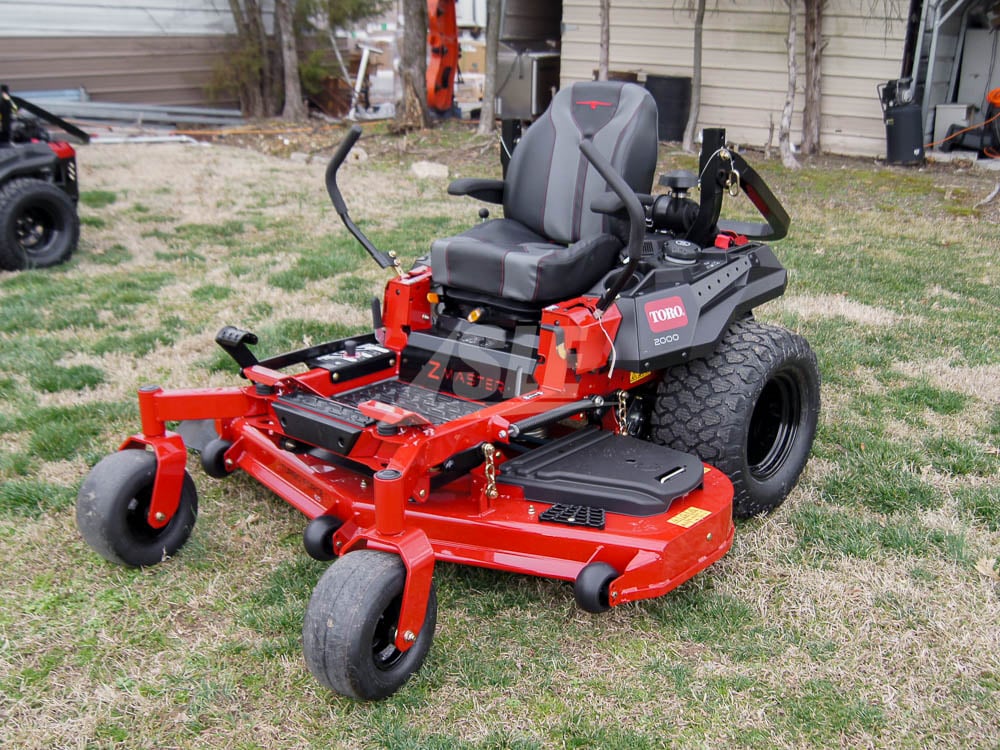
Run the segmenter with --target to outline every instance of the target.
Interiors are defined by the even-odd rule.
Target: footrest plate
[[[605,528],[606,513],[604,509],[579,505],[556,504],[539,514],[539,520],[543,522],[557,523],[574,526],[580,526],[602,530]]]

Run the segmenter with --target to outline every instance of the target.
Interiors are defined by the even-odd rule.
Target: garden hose
[[[951,140],[964,134],[991,125],[996,142],[1000,144],[1000,96],[1000,87],[990,91],[986,100],[989,105],[988,115],[992,110],[992,115],[982,123],[970,126],[950,134],[940,140],[925,144],[924,148],[928,149]],[[983,151],[985,155],[991,158],[1000,158],[1000,152],[991,147],[985,147]]]

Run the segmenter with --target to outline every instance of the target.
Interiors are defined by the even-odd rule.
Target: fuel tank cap
[[[663,243],[663,250],[664,258],[669,261],[680,264],[694,264],[701,256],[701,248],[697,245],[689,241],[681,239],[670,239]]]

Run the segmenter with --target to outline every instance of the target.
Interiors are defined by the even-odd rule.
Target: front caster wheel
[[[402,600],[406,571],[402,560],[397,555],[379,551],[359,550],[348,554],[331,565],[320,579],[314,590],[307,609],[303,629],[303,648],[306,663],[310,671],[321,684],[342,695],[359,700],[380,700],[392,695],[420,668],[430,647],[436,623],[437,603],[433,585],[430,592],[424,623],[413,645],[405,652],[398,650],[394,644]]]
[[[201,463],[205,473],[214,478],[219,479],[225,478],[229,476],[231,472],[230,467],[226,465],[225,454],[234,443],[217,438],[208,442],[201,451]]]
[[[815,356],[804,338],[785,329],[747,319],[734,322],[711,356],[668,369],[659,385],[652,426],[653,439],[675,449],[692,453],[727,474],[734,485],[733,515],[739,519],[769,512],[781,504],[795,485],[807,461],[817,426],[820,403],[820,377]]]
[[[305,549],[310,556],[317,560],[328,561],[335,559],[337,555],[333,542],[333,535],[342,525],[342,521],[334,516],[323,515],[315,518],[308,523],[303,533],[303,542]]]
[[[574,592],[577,603],[584,611],[596,614],[610,610],[609,588],[612,581],[619,576],[617,570],[609,564],[601,562],[592,562],[584,567],[578,575],[574,583]]]
[[[130,449],[106,456],[91,470],[79,490],[76,507],[77,525],[85,541],[99,554],[111,562],[136,567],[156,564],[177,552],[187,540],[196,521],[198,501],[195,486],[189,475],[185,472],[179,504],[175,514],[165,526],[155,529],[147,521],[157,467],[155,455],[149,451]]]

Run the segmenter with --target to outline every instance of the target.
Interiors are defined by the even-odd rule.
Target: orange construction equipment
[[[428,107],[441,114],[450,112],[454,103],[454,82],[458,66],[459,50],[455,0],[428,0],[428,45],[430,53],[427,68],[426,79]]]

